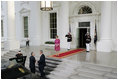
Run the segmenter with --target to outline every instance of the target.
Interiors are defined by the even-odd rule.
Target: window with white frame
[[[23,17],[24,21],[24,37],[27,38],[28,36],[28,16],[25,16]]]
[[[79,22],[79,27],[90,27],[90,22]]]
[[[1,20],[1,37],[5,36],[4,35],[3,26],[3,20]]]
[[[50,37],[51,39],[55,39],[55,38],[57,34],[57,13],[50,13]]]
[[[84,6],[80,8],[78,14],[91,14],[92,13],[92,9],[88,6]]]

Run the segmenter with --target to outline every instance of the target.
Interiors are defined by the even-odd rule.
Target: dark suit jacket
[[[45,55],[43,54],[40,56],[40,60],[38,62],[39,67],[44,67],[46,65],[45,60]]]
[[[36,61],[34,56],[30,56],[30,62],[29,67],[31,68],[35,68],[35,63]]]

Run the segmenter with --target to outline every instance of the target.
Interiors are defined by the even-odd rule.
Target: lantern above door
[[[52,1],[40,1],[40,9],[43,11],[48,11],[53,10],[53,5]]]

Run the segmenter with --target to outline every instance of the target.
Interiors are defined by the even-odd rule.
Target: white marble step
[[[9,53],[2,55],[5,56],[11,56],[9,55],[14,56],[15,56],[15,54]]]
[[[3,55],[8,53],[6,52],[1,52],[1,56],[5,56]]]
[[[99,66],[95,65],[89,65],[91,64],[87,65],[89,64],[84,64],[84,66],[83,67],[91,69],[99,70],[100,71],[111,72],[112,70],[112,68]]]
[[[69,68],[71,69],[65,69],[59,68],[61,69],[55,68],[55,71],[59,72],[57,73],[61,72],[62,74],[62,71],[64,75],[65,74],[70,75],[70,74],[75,72],[74,69]]]
[[[90,79],[103,79],[105,77],[102,76],[90,73],[81,71],[79,71],[78,75],[81,76],[90,77]]]
[[[15,50],[10,50],[10,52],[18,52],[20,50],[17,49]]]
[[[117,74],[113,73],[108,73],[104,76],[107,77],[110,79],[117,79]]]
[[[93,66],[99,68],[103,67],[102,68],[102,69],[107,70],[112,69],[116,69],[116,68],[104,65],[91,63],[86,62],[82,62],[83,66],[85,65],[89,67]]]
[[[7,52],[9,53],[3,55],[3,56],[8,55],[15,55],[17,53],[11,53]]]
[[[60,75],[49,74],[51,75],[47,75],[47,77],[49,77],[51,79],[66,79],[68,78]]]
[[[80,64],[80,62],[71,60],[66,59],[62,59],[63,63],[66,64],[64,63],[69,64],[77,64],[75,65]]]
[[[12,58],[16,56],[12,56],[8,55],[10,56],[1,56],[3,57],[7,57],[5,58],[9,57],[7,58]]]
[[[8,54],[4,54],[2,57],[6,56],[7,57],[16,57],[14,56],[18,53],[13,54],[11,53],[6,53]],[[26,56],[25,54],[24,56]]]
[[[53,60],[48,60],[46,59],[45,61],[53,63],[59,63],[61,62],[51,61]]]
[[[62,63],[60,63],[59,67],[63,67],[62,66],[66,68],[73,68],[77,67],[77,64],[66,63],[64,62]]]
[[[72,79],[92,79],[90,77],[82,76],[74,75],[68,78]]]
[[[63,60],[60,59],[53,58],[47,57],[46,57],[46,60],[48,60],[60,62]]]
[[[17,53],[8,52],[7,54],[3,54],[6,55],[14,55],[14,57]]]
[[[28,65],[29,65],[29,60],[26,60],[25,64]],[[50,65],[51,65],[58,66],[53,64],[48,63],[45,64]],[[38,65],[37,61],[35,65]]]
[[[58,66],[58,68],[67,69],[73,69],[79,66],[75,65],[77,66],[65,65],[64,65],[60,63]]]
[[[55,72],[56,73],[51,73],[51,75],[59,76],[64,77],[68,77],[70,75],[60,72],[59,73]]]
[[[113,73],[117,74],[117,69],[112,69],[111,73]]]
[[[9,58],[13,58],[8,56],[4,56],[0,58],[3,59],[8,59],[9,61]]]
[[[55,70],[50,73],[54,75],[59,75],[64,76],[65,75],[66,76],[71,75],[72,72],[71,71],[67,71],[63,70],[65,71],[61,70],[59,71]]]
[[[105,74],[106,72],[105,71],[101,71],[93,69],[85,68],[81,68],[77,69],[78,72],[82,71],[84,72],[93,73],[91,74],[101,75],[101,76]]]
[[[10,60],[5,58],[4,58],[0,58],[8,61]]]

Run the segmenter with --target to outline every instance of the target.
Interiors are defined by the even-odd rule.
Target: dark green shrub
[[[52,41],[46,41],[45,44],[56,44]]]

